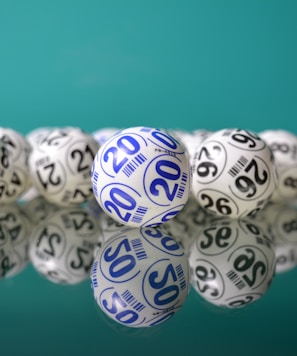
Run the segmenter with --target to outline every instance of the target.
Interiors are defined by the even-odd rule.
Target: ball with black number
[[[183,250],[174,239],[157,228],[147,227],[142,229],[130,228],[121,229],[115,235],[105,242],[95,257],[91,273],[92,288],[95,300],[102,311],[113,320],[123,325],[131,327],[152,327],[163,323],[173,316],[183,305],[187,298],[190,286],[188,262]]]
[[[276,259],[276,274],[287,272],[296,267],[297,261],[297,209],[285,203],[273,203],[264,208],[259,217],[267,225],[267,229],[272,236]]]
[[[264,141],[256,134],[250,131],[239,129],[223,129],[214,133],[204,140],[195,153],[192,160],[192,191],[194,195],[203,208],[216,215],[238,218],[244,217],[254,213],[262,209],[266,204],[270,200],[276,186],[277,179],[276,170],[272,153],[270,149]]]
[[[64,127],[50,130],[47,135],[34,145],[29,161],[32,183],[39,193],[41,195],[50,202],[64,207],[76,206],[93,198],[93,194],[90,174],[93,160],[98,150],[99,146],[93,137],[80,129],[73,127]]]
[[[93,251],[97,242],[98,234],[100,234],[100,226],[96,218],[80,207],[66,208],[61,208],[49,215],[46,219],[42,219],[33,229],[29,247],[29,253],[30,259],[37,272],[53,283],[62,284],[77,284],[89,278],[91,268],[93,260]]]
[[[278,173],[278,184],[272,196],[271,200],[275,202],[280,202],[297,198],[297,136],[290,132],[285,130],[269,130],[259,133],[260,137],[264,140],[271,149],[274,155],[276,168]]]
[[[134,227],[153,226],[160,225],[177,215],[184,206],[188,199],[190,191],[190,166],[188,156],[183,145],[166,131],[147,127],[133,127],[121,131],[114,135],[101,146],[94,160],[92,171],[92,179],[94,195],[102,209],[115,220],[122,224]]]
[[[8,128],[0,127],[0,203],[15,203],[29,187],[31,183],[29,171],[28,160],[31,150],[31,146],[22,134],[15,130]]]
[[[254,302],[263,296],[267,291],[274,277],[275,265],[275,255],[272,241],[263,232],[260,227],[248,219],[243,219],[217,218],[212,221],[202,232],[193,243],[189,257],[189,261],[191,272],[191,280],[194,290],[203,298],[208,302],[220,307],[233,308],[244,307]]]

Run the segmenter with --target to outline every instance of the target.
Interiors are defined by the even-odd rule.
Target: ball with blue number
[[[234,218],[240,218],[254,214],[263,208],[271,198],[277,185],[277,173],[273,154],[267,144],[255,133],[251,131],[234,128],[229,129],[223,129],[215,132],[206,138],[198,147],[192,159],[192,191],[200,205],[210,213],[221,216],[226,216]]]
[[[148,127],[133,127],[121,131],[114,135],[101,146],[94,160],[92,170],[92,181],[94,194],[99,204],[106,213],[120,223],[133,227],[154,226],[164,223],[178,214],[184,206],[188,199],[190,191],[190,167],[188,155],[183,144],[165,131]]]
[[[212,304],[220,307],[233,308],[244,307],[254,302],[264,296],[270,286],[275,274],[275,254],[272,240],[266,235],[261,226],[257,224],[255,220],[247,219],[215,218],[205,226],[201,233],[193,242],[189,256],[189,262],[191,270],[191,281],[194,289],[203,299]]]
[[[174,239],[157,228],[149,227],[140,229],[132,228],[122,228],[115,235],[105,242],[95,257],[91,273],[92,286],[94,297],[102,311],[113,320],[123,325],[131,327],[151,327],[163,323],[172,317],[183,305],[187,298],[190,286],[189,279],[189,268],[187,259],[182,248]]]

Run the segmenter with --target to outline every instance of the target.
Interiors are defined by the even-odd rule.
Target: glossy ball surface
[[[192,190],[193,194],[201,206],[209,212],[216,215],[237,218],[243,217],[261,210],[271,198],[275,188],[277,179],[276,173],[276,169],[271,151],[264,141],[256,134],[250,131],[238,129],[223,129],[214,133],[204,140],[197,150],[193,157],[192,164]]]
[[[100,228],[97,219],[80,207],[66,208],[60,207],[58,210],[49,214],[46,219],[42,219],[39,223],[36,223],[31,235],[29,250],[29,254],[32,264],[38,273],[53,283],[62,284],[77,284],[89,278],[91,268],[93,260],[93,253],[97,240],[98,232]]]
[[[104,212],[120,223],[133,227],[152,226],[159,225],[172,218],[183,208],[188,199],[190,191],[190,166],[188,156],[183,145],[165,131],[147,127],[133,127],[121,131],[112,137],[101,146],[94,160],[92,172],[93,191],[98,202]]]
[[[192,244],[189,258],[189,262],[191,270],[191,280],[193,287],[198,294],[208,302],[220,307],[235,308],[247,306],[262,297],[267,291],[271,283],[274,276],[275,264],[275,257],[273,243],[263,232],[261,228],[252,221],[245,219],[218,218],[209,223]]]
[[[150,327],[161,324],[173,316],[182,306],[187,298],[190,286],[189,279],[189,269],[188,262],[183,250],[173,238],[165,234],[159,228],[144,228],[140,229],[130,228],[125,228],[117,233],[107,241],[103,245],[95,257],[91,274],[91,278],[94,297],[102,311],[113,320],[123,325],[131,327]]]
[[[99,147],[98,143],[88,134],[78,128],[72,127],[55,129],[50,130],[48,134],[34,146],[29,161],[32,183],[43,197],[52,203],[66,207],[78,205],[93,198],[93,194],[90,174],[93,161]]]
[[[297,136],[290,132],[285,130],[268,130],[260,133],[260,137],[264,140],[271,149],[274,155],[275,163],[278,175],[278,181],[277,186],[272,196],[271,200],[275,202],[280,202],[297,198]]]

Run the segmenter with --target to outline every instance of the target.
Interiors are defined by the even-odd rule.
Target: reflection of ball
[[[259,218],[267,224],[267,229],[272,236],[276,258],[276,273],[283,273],[295,268],[297,261],[297,209],[283,203],[274,203],[272,204],[268,204],[261,212]]]
[[[28,159],[31,151],[31,147],[30,145],[23,135],[13,129],[0,127],[0,134],[1,148],[4,144],[4,151],[1,149],[1,160],[0,191],[0,202],[9,203],[16,202],[21,195],[27,190],[30,185],[30,179],[28,163]],[[3,170],[3,163],[5,167],[5,163],[10,165],[9,166],[10,173],[8,178],[5,174],[5,170],[7,167]]]
[[[124,228],[107,241],[98,252],[95,258],[91,274],[92,286],[95,300],[104,313],[114,320],[124,325],[132,327],[148,327],[157,325],[167,320],[177,312],[185,301],[189,291],[189,275],[188,262],[183,250],[173,238],[165,234],[161,230],[156,228],[131,229]]]
[[[55,212],[51,213],[47,218],[42,220],[34,227],[30,241],[29,254],[32,264],[38,272],[52,282],[62,284],[76,284],[89,278],[91,266],[93,261],[93,250],[97,241],[99,227],[98,220],[81,208],[75,208],[61,208]]]
[[[226,218],[215,219],[207,226],[193,243],[189,257],[192,284],[197,293],[209,302],[215,305],[229,308],[242,307],[253,302],[263,296],[268,289],[274,276],[275,262],[275,256],[272,241],[264,235],[261,229],[251,221],[247,219],[238,220]]]
[[[270,199],[276,185],[276,172],[271,151],[263,140],[253,132],[239,129],[224,129],[214,133],[204,140],[197,150],[193,157],[192,164],[192,171],[193,175],[192,184],[192,192],[202,207],[211,213],[223,216],[227,216],[235,218],[247,216],[263,208]]]
[[[279,202],[289,199],[297,198],[297,138],[294,134],[284,130],[268,130],[259,134],[260,136],[272,150],[274,155],[276,168],[278,173],[278,181],[277,188],[274,192],[271,199],[272,201]]]
[[[190,167],[187,154],[185,153],[184,146],[166,132],[161,130],[145,127],[135,127],[124,130],[113,136],[101,146],[94,160],[92,172],[93,191],[99,204],[105,212],[120,223],[136,227],[160,224],[175,216],[183,207],[188,199],[190,188]]]
[[[46,137],[33,147],[33,150],[29,160],[32,182],[41,195],[49,201],[62,206],[73,206],[89,200],[93,198],[92,185],[91,186],[90,173],[94,157],[99,147],[96,141],[88,134],[77,128],[65,127],[67,128],[50,130]]]
[[[10,240],[11,248],[10,253],[6,257],[5,264],[6,268],[5,277],[12,277],[18,274],[25,269],[29,262],[28,249],[31,230],[31,223],[27,216],[25,215],[20,206],[15,203],[11,204],[6,204],[0,207],[0,220],[2,229],[5,227],[5,229],[0,232],[6,231],[8,239]]]

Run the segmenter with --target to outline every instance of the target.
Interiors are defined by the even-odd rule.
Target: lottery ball
[[[274,277],[275,263],[275,257],[273,244],[270,238],[265,235],[260,227],[247,218],[243,219],[217,218],[207,225],[191,246],[189,261],[191,272],[191,282],[194,289],[204,300],[219,307],[234,308],[244,307],[254,302],[263,296],[268,290]]]
[[[64,207],[76,206],[93,198],[93,194],[90,174],[93,161],[99,147],[96,141],[88,134],[78,128],[72,127],[67,127],[50,130],[49,134],[33,147],[29,160],[30,172],[32,183],[41,195],[50,202]]]
[[[17,201],[23,193],[27,190],[30,185],[30,177],[28,164],[28,160],[31,150],[31,146],[22,134],[12,129],[8,128],[0,127],[0,141],[1,143],[0,147],[1,151],[0,178],[0,202],[5,203],[12,203]]]
[[[118,128],[110,127],[106,127],[108,128],[102,128],[97,130],[92,133],[92,135],[98,143],[100,146],[107,141],[107,140],[121,130]]]
[[[271,200],[275,202],[280,202],[297,198],[297,136],[285,130],[267,130],[259,134],[260,136],[267,144],[271,149],[274,155],[276,168],[278,175],[278,182],[276,188],[273,193]]]
[[[97,241],[98,231],[100,227],[97,220],[80,207],[60,207],[57,211],[51,214],[46,218],[37,223],[33,229],[30,240],[29,249],[29,255],[33,266],[39,274],[48,280],[53,283],[70,285],[77,284],[89,278],[91,268],[93,261],[93,251]]]
[[[189,268],[187,259],[182,248],[172,237],[163,233],[160,229],[151,227],[143,228],[125,228],[117,233],[102,245],[95,258],[91,272],[91,279],[93,295],[101,310],[109,317],[120,324],[131,327],[150,327],[158,325],[168,320],[182,307],[188,295],[190,286],[189,279]]]
[[[204,140],[195,153],[192,162],[192,192],[201,206],[209,212],[221,216],[226,216],[234,218],[244,217],[255,213],[263,208],[270,199],[276,186],[277,179],[275,166],[272,153],[270,149],[262,139],[256,134],[250,131],[239,129],[223,129],[214,133]]]
[[[165,131],[147,127],[133,127],[121,131],[105,142],[98,151],[92,167],[92,181],[94,194],[101,208],[116,221],[132,227],[153,226],[161,224],[175,216],[184,206],[188,199],[190,191],[190,166],[187,154],[183,145]]]

